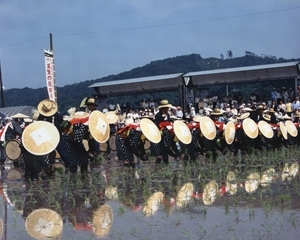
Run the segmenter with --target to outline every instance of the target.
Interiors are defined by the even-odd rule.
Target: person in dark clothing
[[[160,164],[163,159],[164,164],[168,164],[169,163],[168,156],[169,155],[177,159],[179,158],[180,154],[179,150],[177,149],[176,144],[173,140],[174,139],[174,135],[173,126],[172,127],[170,116],[168,112],[169,108],[173,106],[166,100],[162,100],[160,103],[160,107],[158,105],[159,111],[155,116],[155,123],[158,128],[162,131],[162,138],[160,142],[156,144],[152,143],[151,142],[152,145],[153,155],[157,156],[156,163],[156,164]]]
[[[41,101],[38,105],[37,110],[38,110],[37,117],[38,118],[34,120],[42,121],[46,121],[53,124],[58,130],[60,134],[60,140],[58,145],[56,149],[65,165],[66,168],[69,168],[68,163],[67,156],[63,143],[61,139],[61,134],[60,127],[63,121],[63,119],[62,115],[58,112],[58,108],[57,103],[49,99],[46,99]],[[50,164],[54,164],[55,162],[56,152],[55,150],[50,153],[49,154]]]
[[[262,105],[258,105],[256,109],[256,111],[252,111],[250,115],[250,117],[253,121],[257,123],[261,120],[264,120],[263,115],[264,110],[265,110],[263,106]]]
[[[269,123],[273,124],[277,124],[278,123],[275,113],[276,113],[274,109],[272,108],[270,108],[268,112],[270,116],[270,120]]]

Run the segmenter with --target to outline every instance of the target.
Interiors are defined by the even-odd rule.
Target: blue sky
[[[300,58],[300,0],[253,0],[249,1],[239,0],[188,0],[184,1],[174,0],[73,0],[46,1],[28,0],[24,1],[16,0],[0,0],[0,56],[1,60],[3,84],[6,89],[27,87],[35,88],[46,87],[43,50],[50,47],[49,36],[52,32],[56,67],[56,80],[58,86],[104,77],[108,75],[121,73],[146,64],[152,61],[183,55],[198,53],[204,58],[211,57],[219,57],[230,49],[235,57],[243,56],[247,50],[259,54],[265,54],[287,58]]]

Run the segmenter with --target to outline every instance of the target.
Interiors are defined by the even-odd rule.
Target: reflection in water
[[[217,197],[218,189],[218,184],[214,181],[210,181],[205,187],[203,191],[203,203],[206,205],[212,205],[215,201]]]
[[[102,237],[106,236],[109,232],[112,226],[113,218],[113,214],[112,210],[110,206],[105,204],[106,205],[101,206],[94,214],[92,224],[93,222],[93,231],[96,236]]]
[[[164,195],[162,192],[156,192],[152,195],[151,195],[145,204],[144,208],[143,209],[143,213],[147,216],[151,216],[155,214],[163,201]]]
[[[181,208],[182,207],[186,206],[192,199],[193,193],[194,191],[194,187],[192,183],[186,183],[179,191],[177,195],[176,202],[177,207]]]
[[[52,235],[57,236],[61,239],[95,239],[99,238],[120,239],[139,239],[143,238],[154,239],[168,238],[177,239],[189,238],[182,233],[190,234],[190,239],[215,239],[221,237],[228,239],[239,236],[243,239],[255,239],[262,238],[256,230],[262,235],[265,228],[272,233],[279,231],[277,239],[282,237],[281,231],[291,230],[291,225],[297,234],[300,234],[299,219],[299,180],[298,175],[299,165],[291,163],[287,165],[281,174],[276,167],[260,169],[255,167],[241,171],[230,166],[221,172],[214,164],[199,167],[171,169],[167,168],[153,174],[147,174],[149,168],[139,169],[140,180],[133,179],[132,175],[117,168],[107,169],[105,174],[102,169],[94,169],[87,179],[71,179],[63,173],[57,174],[53,179],[36,182],[26,182],[22,180],[9,180],[2,183],[2,202],[0,216],[3,221],[3,228],[8,234],[2,239],[26,239],[48,237]],[[50,220],[45,216],[40,216],[31,221],[31,216],[42,210],[53,214]],[[282,174],[288,174],[284,179],[275,177]],[[272,216],[265,217],[265,212],[272,212]],[[295,212],[292,216],[290,212],[284,210],[287,208]],[[208,237],[208,233],[213,227],[214,231]],[[282,182],[289,179],[289,184]],[[274,206],[278,207],[281,211],[276,210]],[[224,215],[224,205],[227,210]],[[8,212],[6,218],[4,212]],[[272,225],[275,229],[270,229]]]
[[[272,182],[275,175],[275,170],[274,168],[270,168],[265,171],[263,173],[261,177],[261,186],[265,187],[270,185]]]
[[[63,222],[61,216],[53,210],[47,209],[43,208],[45,209],[38,209],[29,214],[25,222],[26,231],[34,238],[38,239],[53,238],[57,238],[61,235],[63,227]]]
[[[252,193],[256,191],[260,183],[260,174],[256,172],[255,173],[251,173],[247,178],[245,182],[245,189],[248,193]]]
[[[285,163],[284,168],[282,174],[282,181],[288,180],[289,181],[290,181],[298,175],[299,168],[299,164],[297,163]]]
[[[226,177],[226,192],[230,192],[228,193],[232,195],[236,194],[237,190],[237,183],[236,176],[234,172],[230,171],[230,173],[229,171]]]
[[[112,186],[108,187],[105,191],[105,196],[110,199],[113,200],[117,200],[118,198],[118,196],[117,187],[110,187]]]

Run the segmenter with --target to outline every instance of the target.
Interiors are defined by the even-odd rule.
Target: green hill
[[[60,112],[65,114],[70,107],[78,107],[83,98],[90,96],[96,92],[91,88],[88,88],[91,84],[102,81],[109,81],[152,76],[179,73],[185,73],[194,71],[198,71],[248,66],[249,66],[296,61],[300,61],[300,58],[296,59],[291,59],[277,58],[273,56],[263,55],[259,56],[246,50],[245,56],[233,58],[231,52],[225,60],[222,54],[220,58],[202,58],[200,54],[193,54],[168,58],[161,60],[153,61],[144,66],[135,68],[131,70],[115,75],[110,75],[102,78],[76,83],[58,88],[58,103]],[[5,90],[4,95],[5,107],[25,105],[36,106],[43,99],[48,98],[46,87],[35,89],[29,88],[17,89],[17,88]],[[128,101],[137,104],[139,99],[144,98],[155,98],[161,96],[157,94],[147,95],[141,96],[128,96],[122,97],[122,102]],[[112,99],[103,99],[104,104]],[[175,93],[168,93],[169,97]]]

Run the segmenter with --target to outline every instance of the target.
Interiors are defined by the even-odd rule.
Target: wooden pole
[[[2,108],[6,107],[5,106],[4,101],[4,97],[3,84],[2,79],[1,64],[1,59],[0,61],[0,86],[1,90],[0,88],[1,96]]]

